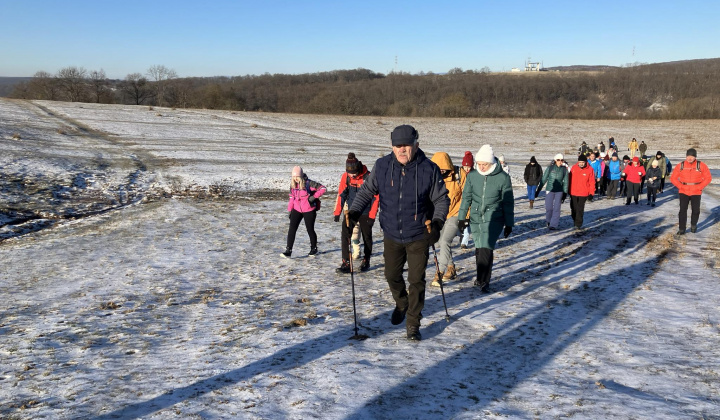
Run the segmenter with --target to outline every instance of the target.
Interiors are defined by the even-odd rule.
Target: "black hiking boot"
[[[290,257],[292,253],[292,248],[286,248],[286,249],[281,255],[286,258],[290,258]]]
[[[476,287],[480,287],[482,293],[490,293],[489,282],[487,283],[482,283],[477,280],[475,280],[474,284]]]
[[[675,234],[679,236],[681,235],[683,235],[687,232],[686,231],[685,229],[679,229],[677,233]]]
[[[696,233],[697,229],[697,226],[691,226],[691,231],[692,233]]]
[[[360,266],[360,271],[363,272],[367,271],[368,270],[370,266],[369,262],[369,258],[363,258],[363,259]]]
[[[347,260],[343,260],[341,266],[335,270],[339,274],[347,274],[351,272],[350,265],[348,261]]]
[[[308,252],[308,256],[314,256],[318,254],[318,250],[317,247],[311,247],[311,249],[309,253]]]
[[[398,325],[404,321],[407,310],[407,308],[404,309],[400,309],[397,305],[393,312],[391,318],[391,323],[394,325]]]
[[[421,335],[419,331],[419,326],[407,326],[407,339],[411,341],[419,341],[422,339]]]

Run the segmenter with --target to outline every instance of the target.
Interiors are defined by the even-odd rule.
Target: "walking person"
[[[636,152],[638,151],[638,147],[639,147],[636,139],[634,138],[632,138],[632,139],[628,146],[628,150],[630,151],[630,157],[631,159],[635,157]]]
[[[290,223],[287,236],[287,243],[286,248],[282,255],[287,258],[291,256],[296,235],[300,222],[304,220],[310,241],[310,247],[309,256],[313,256],[318,253],[317,242],[317,237],[314,228],[317,212],[320,208],[320,202],[319,198],[326,192],[326,188],[319,183],[308,179],[300,166],[295,166],[292,171],[289,199],[287,210]]]
[[[595,188],[593,188],[593,191],[600,191],[600,184],[602,177],[602,172],[604,168],[604,162],[596,157],[600,154],[591,153],[588,157],[586,164],[593,169],[594,175]],[[592,202],[594,193],[588,197],[586,198]]]
[[[574,222],[574,227],[577,231],[582,228],[584,215],[585,201],[594,195],[596,186],[595,175],[594,169],[588,164],[587,157],[580,155],[577,163],[571,168],[569,176],[569,190],[570,198],[571,216]]]
[[[568,192],[569,182],[569,177],[568,170],[563,161],[564,159],[563,155],[559,153],[554,156],[554,162],[545,169],[539,186],[538,191],[543,188],[543,186],[547,184],[545,200],[546,214],[546,223],[549,230],[556,230],[559,224],[561,204]]]
[[[440,287],[440,280],[438,273],[442,276],[442,281],[454,280],[457,275],[456,268],[453,259],[451,244],[454,238],[460,233],[458,229],[458,215],[467,173],[458,167],[453,165],[451,159],[447,153],[443,152],[436,152],[431,159],[440,169],[440,172],[448,192],[449,204],[448,214],[441,232],[438,243],[439,247],[438,268],[432,281],[431,286]]]
[[[465,178],[469,172],[473,170],[474,162],[473,154],[469,151],[465,151],[464,156],[462,162],[462,170],[465,174]],[[471,238],[471,232],[469,224],[462,232],[461,247],[462,250],[468,249]]]
[[[341,222],[341,253],[342,261],[341,265],[336,271],[340,273],[350,273],[351,268],[350,261],[350,239],[354,232],[347,224],[343,213],[345,208],[350,208],[359,190],[369,175],[368,169],[356,157],[354,153],[349,153],[346,162],[346,170],[341,177],[334,212],[334,222]],[[360,265],[360,271],[365,271],[369,268],[372,251],[372,230],[378,207],[378,197],[374,196],[370,203],[360,210],[361,214],[358,224],[363,241],[363,259]]]
[[[429,256],[429,247],[438,241],[449,209],[448,192],[437,165],[430,161],[419,147],[418,133],[411,125],[400,125],[391,132],[392,152],[376,161],[374,168],[358,192],[349,210],[349,217],[352,224],[357,223],[365,207],[379,194],[380,224],[384,234],[385,277],[396,305],[391,318],[391,324],[398,325],[406,319],[406,332],[408,340],[417,341],[421,340],[420,325],[425,297],[425,273]],[[408,264],[407,288],[403,275],[404,263]],[[429,233],[425,220],[431,221]]]
[[[618,158],[617,153],[613,153],[611,158],[608,162],[608,176],[607,195],[609,199],[615,199],[618,191],[618,185],[620,181],[622,172],[622,163]]]
[[[671,175],[671,182],[678,188],[680,205],[679,216],[679,226],[678,235],[682,235],[686,233],[688,205],[691,207],[691,224],[690,228],[692,233],[696,233],[700,212],[700,206],[702,190],[710,183],[712,179],[710,171],[706,164],[697,160],[697,153],[696,149],[692,148],[687,150],[685,160],[675,167]]]
[[[662,171],[659,165],[659,160],[652,160],[650,167],[646,172],[647,190],[647,205],[655,207],[657,192],[659,188],[660,184],[660,180],[662,177]]]
[[[527,185],[527,192],[529,201],[529,205],[530,209],[533,209],[537,189],[542,179],[542,170],[535,157],[536,156],[532,156],[529,163],[525,166],[524,179]]]
[[[640,157],[644,157],[646,153],[648,147],[646,143],[644,141],[640,141],[642,142],[638,145],[638,149],[640,153]]]
[[[620,193],[621,197],[625,197],[627,194],[627,186],[625,168],[631,165],[631,160],[628,155],[624,155],[621,165],[622,173],[621,171],[620,188]]]
[[[625,204],[629,205],[633,199],[635,204],[639,204],[639,197],[641,181],[645,174],[645,168],[640,163],[639,157],[635,156],[632,160],[631,165],[627,166],[624,170],[626,177],[627,199]]]
[[[672,169],[672,165],[668,157],[663,153],[662,155],[665,161],[665,175],[661,180],[660,188],[658,192],[659,194],[663,194],[666,179],[670,177],[671,175]]]
[[[509,175],[510,174],[509,170],[509,166],[506,164],[504,155],[502,154],[501,153],[498,157],[498,160],[504,172],[508,174]]]
[[[512,185],[508,174],[503,171],[499,163],[495,158],[492,147],[488,145],[483,145],[475,156],[476,162],[476,170],[469,173],[463,191],[459,214],[464,215],[469,214],[469,219],[458,221],[458,228],[462,229],[469,224],[471,228],[475,244],[475,252],[477,276],[474,284],[481,288],[482,292],[487,293],[491,292],[489,287],[492,271],[495,245],[501,233],[507,238],[510,234],[514,225],[514,201]]]

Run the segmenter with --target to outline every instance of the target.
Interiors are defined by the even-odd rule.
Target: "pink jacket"
[[[301,189],[295,188],[291,188],[289,196],[288,211],[289,212],[293,210],[303,213],[319,210],[320,206],[320,200],[315,200],[312,205],[309,202],[310,195],[318,199],[326,192],[326,187],[305,177],[305,188]]]

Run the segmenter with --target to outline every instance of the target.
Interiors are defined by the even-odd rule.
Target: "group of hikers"
[[[425,273],[431,248],[438,244],[440,249],[433,286],[439,286],[457,276],[450,245],[456,236],[462,236],[462,249],[466,249],[472,236],[475,249],[475,285],[484,293],[489,293],[495,246],[500,236],[509,237],[514,227],[514,198],[509,169],[502,155],[496,156],[491,145],[483,145],[475,155],[466,150],[460,166],[455,166],[447,152],[437,152],[429,159],[419,147],[419,133],[411,125],[400,125],[391,132],[392,152],[378,159],[371,171],[352,153],[348,154],[345,171],[341,176],[334,211],[334,220],[341,223],[341,265],[336,271],[341,274],[350,273],[359,252],[350,248],[362,236],[363,256],[358,270],[369,270],[372,251],[372,228],[379,211],[380,225],[384,235],[384,274],[395,303],[390,323],[398,325],[405,321],[407,339],[414,341],[421,340],[420,325],[425,296]],[[709,168],[697,159],[696,149],[688,149],[685,160],[671,172],[669,161],[660,150],[651,159],[645,156],[646,144],[639,156],[625,156],[622,161],[618,159],[616,144],[611,136],[607,152],[602,141],[596,149],[589,149],[585,141],[579,150],[577,163],[570,167],[559,152],[544,171],[533,155],[526,167],[524,176],[531,210],[541,190],[545,188],[546,225],[550,231],[558,228],[561,206],[569,194],[572,218],[576,229],[582,228],[585,203],[593,198],[627,196],[626,205],[639,203],[638,196],[647,182],[648,205],[654,206],[657,194],[663,191],[665,178],[669,175],[680,195],[679,234],[685,234],[688,206],[692,207],[690,230],[696,233],[702,189],[711,182]],[[309,255],[318,254],[314,224],[326,187],[309,179],[300,166],[293,169],[288,207],[290,223],[284,257],[291,257],[297,229],[301,220],[305,221],[311,245]],[[407,263],[407,285],[402,275]]]

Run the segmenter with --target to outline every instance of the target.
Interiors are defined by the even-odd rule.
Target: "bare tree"
[[[148,84],[148,80],[139,73],[133,73],[127,75],[125,79],[121,84],[121,91],[130,98],[135,105],[141,105],[144,101],[152,96],[152,92],[150,87]]]
[[[108,81],[105,73],[103,69],[91,71],[89,74],[89,80],[90,88],[93,99],[96,103],[101,103],[102,99],[108,96]]]
[[[148,69],[146,73],[154,82],[154,87],[157,106],[163,106],[165,102],[165,90],[167,86],[167,82],[178,77],[175,71],[166,67],[163,65],[153,65]]]
[[[53,100],[57,100],[59,96],[59,84],[57,79],[51,74],[45,71],[39,71],[34,74],[33,78],[29,83],[30,96],[35,99]]]
[[[87,83],[86,77],[87,73],[87,70],[81,67],[70,66],[62,69],[58,72],[57,77],[60,89],[65,95],[67,100],[74,102],[82,101],[86,97]]]

